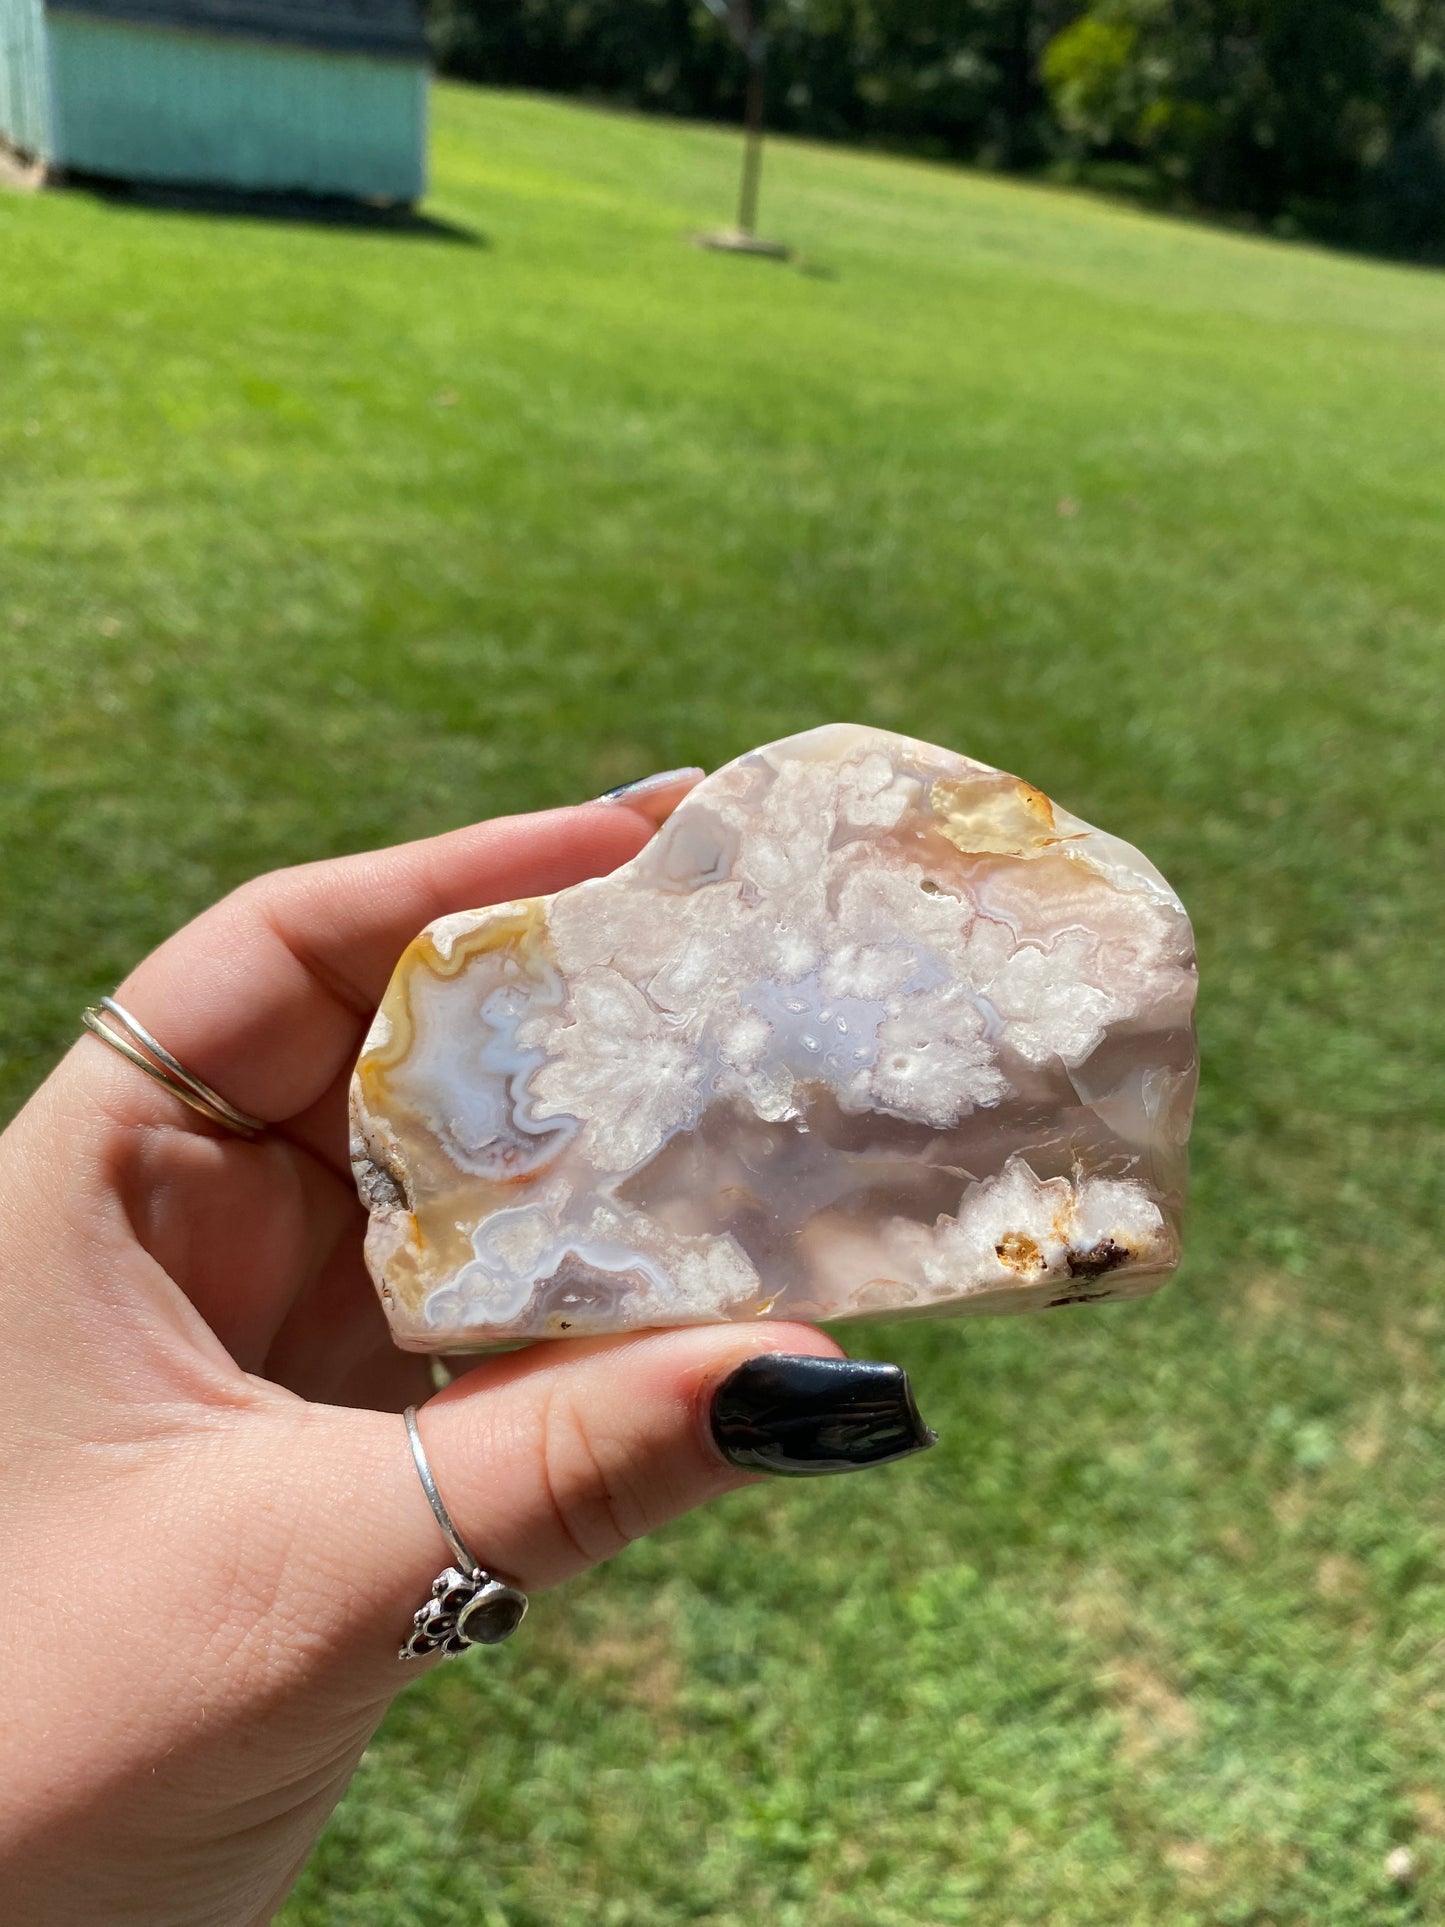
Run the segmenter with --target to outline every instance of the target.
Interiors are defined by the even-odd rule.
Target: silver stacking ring
[[[186,1070],[133,1015],[111,997],[102,997],[100,1005],[86,1008],[83,1014],[84,1025],[107,1045],[210,1121],[244,1137],[252,1137],[267,1129],[264,1121],[240,1111],[202,1080]],[[107,1018],[114,1018],[118,1029]]]
[[[483,1569],[462,1540],[440,1496],[419,1433],[415,1407],[407,1407],[404,1417],[413,1459],[430,1507],[457,1563],[443,1570],[432,1583],[430,1598],[414,1615],[412,1632],[398,1652],[401,1659],[423,1658],[438,1652],[451,1657],[475,1645],[495,1645],[512,1636],[529,1607],[526,1594]]]

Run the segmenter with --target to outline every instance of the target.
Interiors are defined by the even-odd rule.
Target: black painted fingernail
[[[734,1370],[715,1392],[711,1413],[712,1433],[720,1451],[733,1465],[785,1475],[808,1476],[844,1472],[890,1462],[931,1446],[937,1437],[919,1415],[905,1371],[893,1364],[821,1357],[773,1354],[755,1357]]]

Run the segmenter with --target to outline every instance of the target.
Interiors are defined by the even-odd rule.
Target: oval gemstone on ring
[[[484,1585],[459,1615],[456,1631],[470,1644],[494,1644],[506,1640],[516,1629],[528,1608],[526,1596],[514,1588],[494,1580]]]

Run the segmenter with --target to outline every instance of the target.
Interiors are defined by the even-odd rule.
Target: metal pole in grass
[[[713,249],[786,260],[791,252],[785,244],[761,239],[755,232],[762,162],[768,38],[759,18],[760,0],[704,0],[706,7],[720,20],[743,52],[748,64],[744,116],[744,139],[737,222],[735,226],[698,236],[701,245]]]

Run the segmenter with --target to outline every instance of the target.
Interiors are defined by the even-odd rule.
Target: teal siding
[[[48,159],[50,119],[45,27],[41,0],[0,0],[0,138],[29,155]]]
[[[61,168],[128,179],[226,185],[251,190],[294,190],[405,202],[420,198],[425,182],[427,68],[422,63],[279,46],[236,38],[119,25],[68,13],[49,15],[53,113],[53,159]]]

